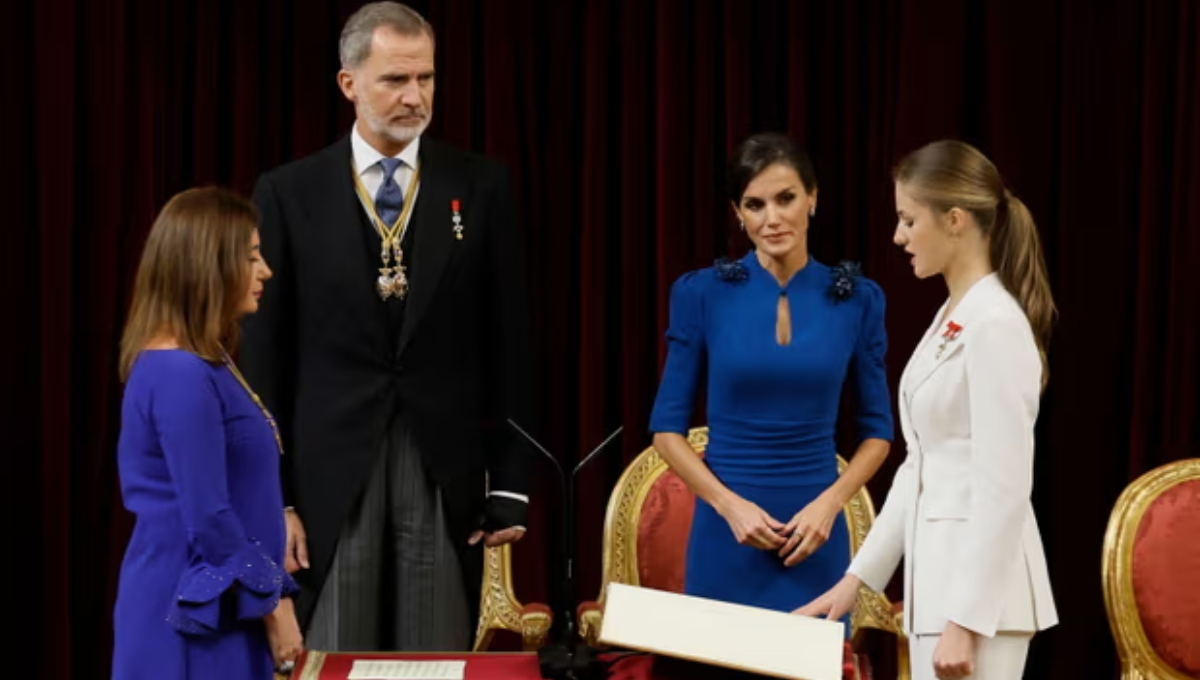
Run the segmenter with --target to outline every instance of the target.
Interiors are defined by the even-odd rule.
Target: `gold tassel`
[[[777,310],[776,336],[777,344],[781,346],[786,346],[790,344],[792,335],[792,329],[790,315],[790,308],[785,290],[781,292],[778,299]]]

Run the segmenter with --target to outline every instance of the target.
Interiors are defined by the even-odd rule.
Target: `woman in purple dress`
[[[259,252],[258,215],[252,204],[227,190],[209,188],[188,190],[169,200],[154,224],[144,250],[121,347],[120,372],[125,388],[117,459],[124,503],[137,519],[122,565],[115,611],[114,680],[270,680],[275,669],[293,662],[303,643],[290,598],[297,587],[283,568],[285,539],[282,496],[278,471],[282,448],[271,417],[230,359],[241,316],[255,311],[270,271]]]

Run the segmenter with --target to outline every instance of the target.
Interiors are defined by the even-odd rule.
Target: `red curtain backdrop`
[[[622,443],[583,476],[579,594],[594,596],[600,571],[599,536],[607,494],[625,462],[650,443],[645,430],[661,364],[669,285],[681,272],[742,251],[723,189],[723,165],[734,144],[755,130],[785,130],[810,148],[820,175],[820,206],[809,240],[816,258],[860,260],[887,293],[892,385],[945,292],[937,281],[917,282],[890,241],[894,220],[889,169],[902,153],[941,136],[966,138],[991,156],[1040,223],[1061,315],[1051,353],[1052,380],[1040,418],[1035,497],[1063,623],[1035,643],[1028,677],[1113,677],[1116,662],[1100,592],[1100,543],[1112,503],[1131,478],[1164,462],[1200,454],[1200,74],[1200,4],[1192,0],[1098,3],[1081,0],[841,0],[833,2],[449,0],[414,3],[436,27],[438,80],[432,135],[503,158],[513,170],[533,288],[543,440],[568,463],[623,424]],[[258,1],[44,0],[7,3],[0,11],[0,49],[9,68],[0,128],[6,208],[0,279],[5,293],[3,434],[9,469],[3,477],[12,597],[7,610],[44,678],[107,676],[115,579],[132,520],[120,504],[114,455],[121,391],[115,372],[117,343],[140,247],[158,206],[184,187],[215,182],[248,192],[259,172],[327,145],[348,131],[353,112],[335,88],[337,36],[356,3],[343,0]],[[557,502],[548,483],[536,503],[532,534],[517,550],[518,588],[526,599],[545,597],[547,541]],[[905,450],[900,442],[870,488],[880,501]]]

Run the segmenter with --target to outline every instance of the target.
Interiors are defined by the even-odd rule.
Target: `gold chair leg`
[[[897,636],[897,676],[898,680],[911,680],[911,669],[908,639],[904,636]]]

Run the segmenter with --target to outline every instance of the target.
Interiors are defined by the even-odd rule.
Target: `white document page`
[[[605,644],[792,680],[843,680],[845,625],[840,622],[727,603],[664,591],[613,583],[608,585],[599,640]]]
[[[402,660],[355,660],[347,680],[463,680],[466,662],[461,660],[438,660],[424,661]]]

